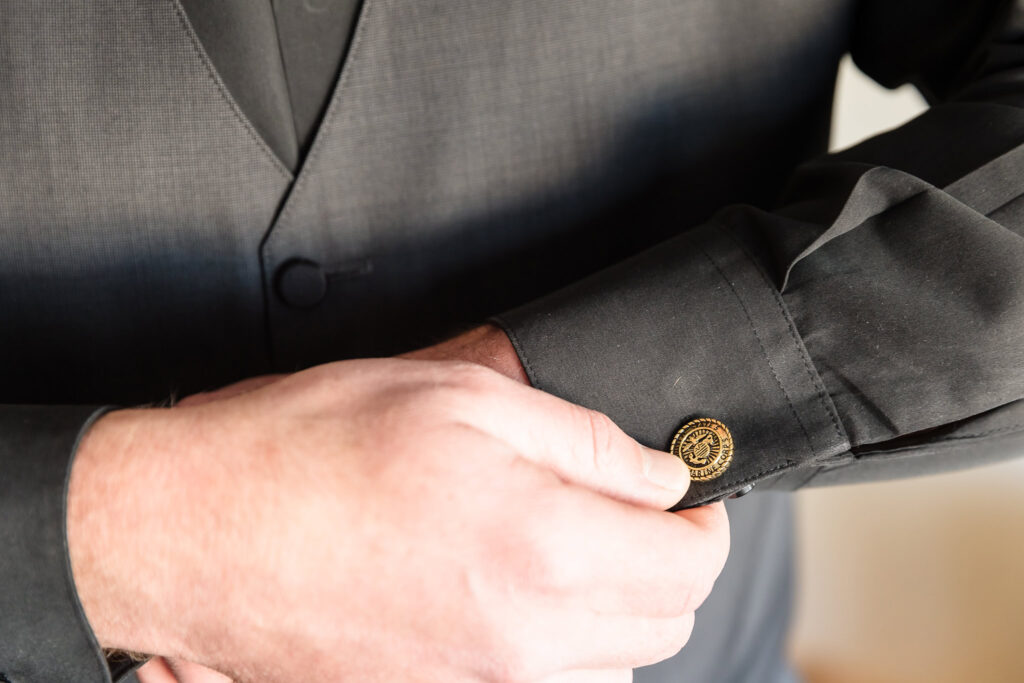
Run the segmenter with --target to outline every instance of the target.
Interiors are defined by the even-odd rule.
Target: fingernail
[[[647,479],[658,486],[672,490],[683,490],[687,488],[689,481],[689,473],[685,464],[678,458],[667,453],[650,449],[644,449],[644,474]]]

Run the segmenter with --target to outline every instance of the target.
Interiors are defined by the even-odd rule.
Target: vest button
[[[291,259],[280,266],[276,274],[276,290],[281,299],[291,307],[304,309],[313,308],[323,300],[327,291],[327,277],[320,265],[312,261],[304,259]]]

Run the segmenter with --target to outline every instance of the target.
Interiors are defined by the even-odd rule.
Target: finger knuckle
[[[580,561],[565,542],[565,534],[559,531],[565,527],[556,511],[544,509],[536,511],[521,521],[517,530],[506,535],[506,542],[516,549],[511,554],[514,558],[509,568],[514,574],[513,580],[525,590],[538,595],[564,595],[579,588],[581,577]]]
[[[712,580],[718,576],[724,568],[730,551],[731,541],[730,528],[726,511],[723,505],[719,504],[709,508],[709,517],[706,528],[706,549],[705,554],[711,567]]]
[[[580,584],[579,572],[575,562],[570,554],[558,551],[551,543],[540,541],[535,541],[533,550],[530,554],[531,560],[527,571],[529,583],[539,593],[547,595],[564,595],[569,593]]]
[[[680,608],[680,612],[687,613],[695,611],[707,600],[713,588],[718,573],[714,564],[703,558],[695,564],[689,576],[684,589],[684,596]]]
[[[645,635],[642,646],[632,662],[632,666],[644,666],[654,664],[674,656],[685,646],[691,636],[695,617],[692,613],[688,614],[668,620],[660,619],[653,621],[644,629]]]
[[[461,415],[477,410],[494,390],[493,373],[486,368],[472,363],[460,361],[445,362],[443,369],[424,383],[423,387],[426,391],[426,395],[421,394],[417,397],[421,408],[425,405],[432,410]]]
[[[694,616],[692,612],[676,619],[671,620],[668,625],[663,625],[663,631],[664,635],[661,652],[656,653],[659,662],[675,655],[685,646],[691,637],[694,625]]]
[[[601,412],[583,409],[590,437],[591,457],[595,468],[599,470],[607,468],[614,450],[618,428],[608,416]]]
[[[715,579],[724,570],[730,551],[730,536],[727,527],[725,533],[723,534],[712,543],[713,547],[712,554],[714,558],[713,566]]]
[[[492,370],[482,365],[467,361],[458,360],[445,363],[447,377],[456,385],[467,390],[487,390],[493,386],[495,374]]]
[[[659,602],[660,607],[658,613],[664,617],[675,617],[694,612],[704,603],[712,590],[717,573],[714,566],[700,553],[687,553],[687,557],[681,559],[672,564],[677,568],[673,573],[673,581],[661,583],[662,591]]]

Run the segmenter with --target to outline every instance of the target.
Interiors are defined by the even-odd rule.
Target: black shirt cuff
[[[0,411],[0,583],[0,673],[10,681],[20,683],[111,683],[111,674],[80,605],[71,572],[66,535],[66,497],[71,462],[80,437],[106,409],[93,406],[1,406]]]
[[[647,446],[667,450],[677,429],[696,417],[719,419],[731,432],[735,449],[731,465],[710,481],[694,481],[681,505],[694,507],[735,493],[758,481],[803,471],[814,473],[821,462],[842,460],[851,446],[831,401],[778,292],[749,252],[734,237],[726,221],[714,221],[556,293],[494,318],[509,335],[534,386],[608,415],[629,434]]]

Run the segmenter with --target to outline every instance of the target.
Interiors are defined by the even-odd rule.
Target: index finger
[[[569,593],[578,604],[603,614],[651,617],[673,617],[691,613],[704,601],[725,564],[729,548],[728,517],[722,504],[671,513],[621,502],[580,487],[566,486],[560,495],[547,503],[548,509],[532,511],[531,519],[544,520],[536,535],[552,545],[544,551],[547,556],[560,558],[553,570],[557,590]]]

